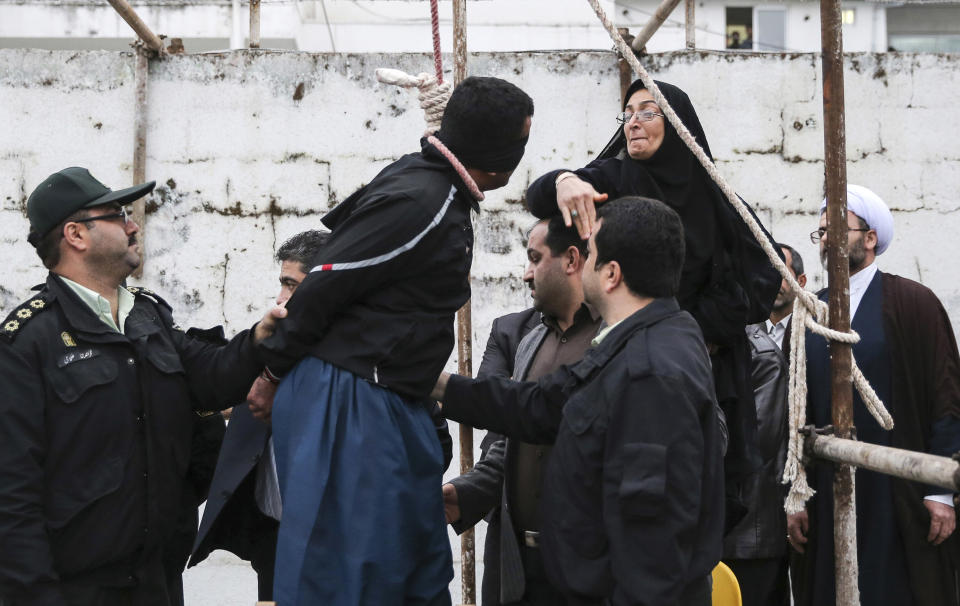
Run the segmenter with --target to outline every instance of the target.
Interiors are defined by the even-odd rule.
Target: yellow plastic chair
[[[712,606],[742,606],[742,598],[738,582],[736,577],[730,568],[721,561],[712,571],[713,588],[712,589]]]

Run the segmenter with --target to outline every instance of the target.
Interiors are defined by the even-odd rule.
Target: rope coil
[[[426,73],[421,73],[416,76],[410,75],[400,70],[380,68],[375,71],[378,81],[407,88],[418,88],[420,105],[425,114],[426,127],[425,136],[432,134],[440,128],[444,110],[452,92],[452,86],[448,83],[439,82],[436,77]]]
[[[434,134],[440,127],[444,110],[452,92],[449,83],[438,83],[436,78],[426,73],[422,73],[415,77],[400,70],[381,68],[375,71],[379,82],[410,88],[415,87],[419,88],[419,95],[421,106],[424,110],[427,127],[425,134],[429,143],[435,147],[450,163],[463,181],[472,197],[481,202],[485,197],[467,170],[456,157]]]
[[[640,63],[607,16],[597,0],[587,0],[613,40],[617,50],[638,76],[686,145],[718,186],[746,224],[774,267],[797,296],[794,303],[794,327],[802,326],[830,340],[852,344],[859,342],[860,336],[853,331],[845,333],[833,330],[824,325],[829,307],[812,293],[803,289],[789,271],[749,211],[730,185],[723,177],[669,104],[653,80]],[[798,430],[805,424],[806,392],[806,358],[804,332],[795,329],[792,334],[789,385],[789,431],[788,458],[781,481],[792,484],[785,505],[786,513],[796,513],[804,509],[804,504],[814,493],[807,483],[802,461],[802,444]],[[852,358],[852,381],[868,409],[881,426],[888,430],[894,428],[892,418]]]

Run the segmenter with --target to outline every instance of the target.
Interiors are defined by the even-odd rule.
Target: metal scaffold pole
[[[147,94],[150,51],[146,49],[142,43],[138,42],[135,46],[135,97],[134,130],[135,140],[133,160],[133,185],[146,182],[146,149],[147,127]],[[146,259],[145,236],[145,198],[140,198],[132,204],[132,218],[140,228],[137,237],[141,252],[141,262],[131,275],[137,278],[142,277]]]
[[[138,36],[149,49],[159,53],[163,52],[163,45],[161,39],[155,34],[150,29],[140,18],[130,4],[125,0],[107,0],[110,4],[131,27]]]
[[[647,42],[666,20],[677,5],[679,4],[680,0],[663,0],[638,35],[634,39],[631,44],[634,51],[641,51]]]
[[[260,35],[261,25],[260,14],[261,0],[250,0],[249,9],[249,26],[250,30],[249,37],[249,47],[253,49],[260,48],[261,40],[261,33]]]
[[[953,493],[960,492],[960,463],[956,460],[946,457],[852,440],[846,440],[827,435],[819,435],[810,428],[803,431],[808,434],[805,440],[805,450],[808,455],[827,460],[842,463],[912,481],[930,485],[940,486]]]
[[[107,0],[110,4],[131,27],[140,39],[133,45],[135,52],[134,143],[133,166],[133,184],[139,184],[147,181],[145,176],[147,123],[147,95],[149,60],[151,56],[162,55],[164,51],[162,40],[143,21],[126,0]],[[142,277],[146,259],[145,250],[145,200],[141,198],[133,203],[133,219],[141,228],[138,234],[138,239],[142,253],[141,263],[131,275],[137,278]]]
[[[843,55],[840,0],[821,0],[821,21],[825,158],[829,303],[829,327],[835,331],[848,332],[850,328],[849,299],[849,275],[846,191],[846,172]],[[836,602],[838,606],[859,606],[854,467],[848,464],[836,464],[833,484]],[[832,421],[836,437],[851,440],[854,436],[851,375],[852,359],[851,345],[834,341],[830,344]]]
[[[453,0],[454,60],[454,86],[459,85],[467,76],[466,0]],[[462,603],[466,605],[476,604],[475,543],[475,531],[471,529],[461,534],[461,573]],[[472,331],[471,302],[467,301],[457,314],[458,328],[458,371],[461,375],[472,376]],[[460,472],[465,473],[473,468],[473,427],[460,425]]]

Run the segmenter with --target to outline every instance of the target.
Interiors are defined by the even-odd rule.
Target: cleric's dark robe
[[[854,358],[895,419],[893,431],[884,431],[868,412],[854,389],[854,421],[860,441],[948,456],[960,449],[960,360],[950,321],[936,296],[926,287],[901,277],[877,272],[863,297],[851,326],[862,338],[853,348]],[[857,535],[861,604],[888,604],[898,606],[957,605],[955,574],[960,543],[954,535],[938,548],[926,542],[930,519],[922,500],[925,495],[943,493],[947,490],[923,485],[864,470],[856,470]],[[794,589],[797,606],[832,604],[835,596],[834,575],[832,500],[832,464],[820,463],[807,470],[817,494],[807,505],[811,521],[805,556],[794,556]],[[824,338],[807,333],[809,408],[809,421],[821,427],[831,422],[829,353]]]

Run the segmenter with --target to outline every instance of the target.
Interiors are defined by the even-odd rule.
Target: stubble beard
[[[782,298],[778,296],[775,301],[773,306],[773,310],[779,313],[788,308],[792,308],[796,297],[794,296],[790,296],[787,298]]]
[[[855,273],[864,268],[866,257],[866,250],[863,238],[860,238],[850,244],[848,254],[848,260],[849,270],[851,274]],[[824,270],[829,271],[828,264],[828,256],[826,247],[823,247],[820,253],[821,264]]]

